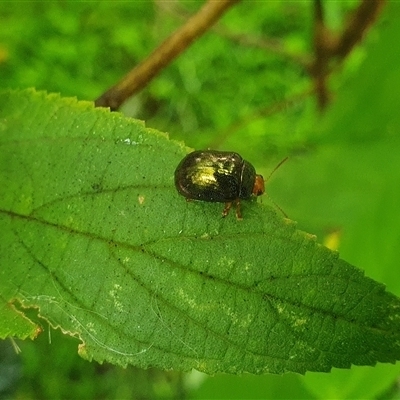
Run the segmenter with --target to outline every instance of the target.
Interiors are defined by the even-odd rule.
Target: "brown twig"
[[[233,42],[243,46],[256,48],[273,53],[289,61],[297,64],[308,71],[312,61],[311,56],[292,53],[285,50],[281,40],[273,38],[259,37],[244,33],[232,32],[220,23],[216,23],[211,29],[215,33]],[[186,12],[175,3],[160,1],[157,5],[165,12],[167,12],[177,18],[182,20],[188,18],[188,13]]]
[[[313,77],[319,106],[322,111],[328,103],[329,97],[329,93],[327,87],[327,78],[332,71],[331,62],[336,59],[343,60],[362,38],[368,29],[376,19],[385,4],[385,0],[362,0],[359,5],[351,15],[347,23],[340,34],[336,35],[330,31],[325,25],[322,0],[315,0],[315,21],[314,46],[315,58],[310,68],[310,72]]]
[[[151,79],[155,76],[190,45],[195,40],[205,32],[232,6],[240,0],[208,0],[204,6],[181,27],[168,38],[144,60],[127,74],[123,79],[114,86],[109,89],[94,102],[97,107],[110,107],[111,110],[117,110],[125,100],[145,87]]]
[[[312,94],[315,90],[314,88],[310,88],[301,93],[293,95],[293,96],[259,109],[252,113],[245,116],[234,122],[226,128],[219,134],[216,135],[214,140],[209,144],[209,148],[217,149],[236,131],[242,128],[248,124],[252,122],[258,118],[269,116],[282,111],[302,101]]]
[[[367,30],[377,18],[383,8],[386,1],[384,0],[363,0],[360,5],[350,17],[347,24],[344,29],[338,43],[335,53],[338,57],[343,58],[348,55],[352,48],[360,41]]]
[[[219,34],[219,35],[239,44],[244,46],[258,48],[266,51],[271,52],[285,59],[295,63],[308,70],[310,65],[310,59],[307,57],[299,54],[290,53],[283,48],[281,41],[268,38],[268,39],[261,38],[245,34],[232,33],[227,30],[217,26],[213,30]]]
[[[310,70],[311,73],[314,77],[314,81],[319,108],[324,109],[328,102],[328,91],[326,85],[326,79],[328,75],[328,69],[332,36],[325,26],[324,12],[321,0],[315,0],[314,5],[314,16],[315,20],[314,29],[314,46],[315,58]]]

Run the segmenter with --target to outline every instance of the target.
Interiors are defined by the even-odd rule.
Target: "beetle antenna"
[[[288,160],[288,157],[286,157],[278,163],[268,176],[265,180],[265,183],[268,182],[268,181],[277,169],[279,169],[282,164]]]
[[[276,170],[280,168],[280,166],[288,160],[288,157],[285,157],[284,159],[280,161],[270,173],[266,179],[265,178],[265,183],[267,183]],[[267,192],[265,192],[266,195],[273,205],[283,214],[285,218],[288,218],[288,216],[282,208],[271,198]]]

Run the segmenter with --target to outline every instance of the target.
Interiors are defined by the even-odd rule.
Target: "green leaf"
[[[4,339],[10,336],[17,337],[21,339],[26,339],[28,336],[32,339],[36,337],[41,331],[39,327],[27,318],[26,318],[24,314],[18,311],[13,305],[8,303],[2,299],[3,300],[0,305],[0,338]]]
[[[297,230],[294,223],[279,216],[268,206],[243,201],[244,221],[237,221],[233,215],[221,219],[222,204],[186,201],[177,194],[173,184],[173,170],[185,153],[185,148],[162,134],[145,128],[142,123],[102,109],[93,109],[92,104],[29,91],[3,93],[0,98],[0,229],[1,299],[21,312],[25,308],[36,307],[40,319],[80,339],[79,353],[86,358],[118,364],[181,370],[197,369],[209,373],[222,372],[239,373],[329,371],[332,367],[349,368],[351,364],[373,365],[377,362],[394,362],[400,358],[400,301],[380,284],[364,276],[362,272],[339,258],[337,254],[318,244],[313,236]]]

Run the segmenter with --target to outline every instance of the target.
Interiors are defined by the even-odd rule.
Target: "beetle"
[[[221,202],[225,203],[222,215],[224,217],[229,214],[232,204],[236,204],[236,215],[238,219],[242,219],[240,208],[240,200],[262,195],[265,191],[265,185],[263,176],[256,173],[255,169],[252,164],[242,158],[238,153],[225,151],[205,150],[199,150],[188,154],[184,157],[175,170],[175,184],[177,191],[188,200],[197,200],[211,202]]]

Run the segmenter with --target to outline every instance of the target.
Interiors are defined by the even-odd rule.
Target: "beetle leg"
[[[224,217],[228,215],[232,206],[233,203],[235,203],[236,209],[236,218],[239,220],[243,220],[240,208],[240,199],[238,199],[233,202],[226,202],[225,205],[222,215]]]
[[[240,199],[237,199],[236,202],[236,216],[237,220],[242,220],[243,218],[241,213],[240,204]]]
[[[225,206],[222,213],[222,217],[224,217],[228,215],[232,206],[232,202],[227,202],[226,201]]]

